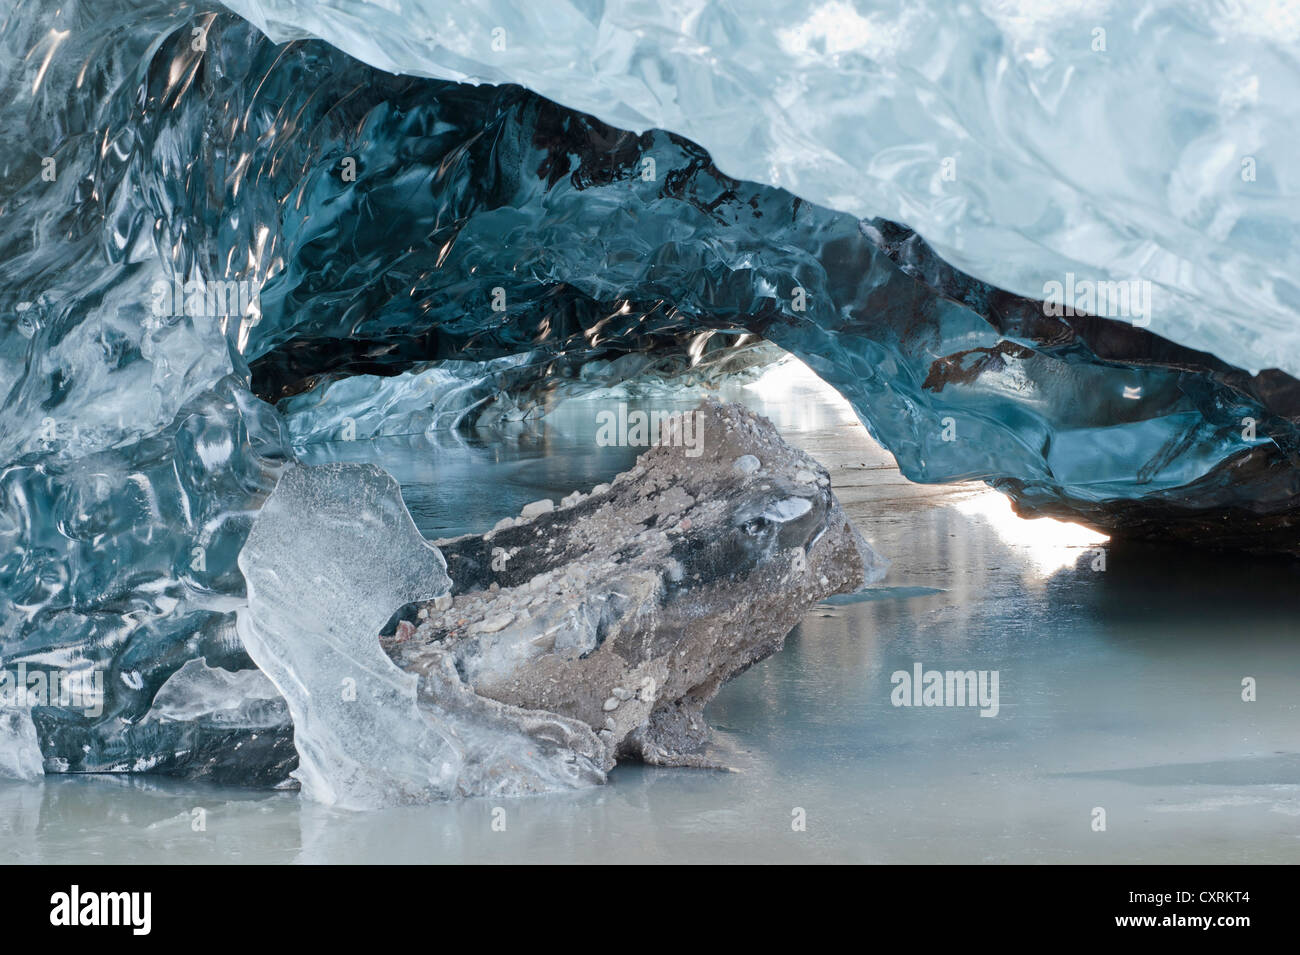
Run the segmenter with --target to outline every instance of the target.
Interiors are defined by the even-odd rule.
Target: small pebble
[[[514,615],[511,611],[492,616],[477,622],[470,627],[470,633],[494,633],[500,631],[514,620]]]
[[[755,456],[751,454],[746,454],[737,458],[733,463],[733,469],[743,474],[751,474],[757,471],[761,465],[759,459]]]
[[[812,472],[805,470],[798,470],[794,476],[794,480],[798,483],[805,484],[810,484],[815,483],[816,477]]]
[[[553,511],[555,507],[554,502],[549,499],[542,499],[528,504],[522,509],[520,516],[522,520],[530,520],[543,514]]]
[[[612,696],[606,700],[603,705],[603,711],[610,712],[614,710],[619,706],[620,702],[616,697]]]

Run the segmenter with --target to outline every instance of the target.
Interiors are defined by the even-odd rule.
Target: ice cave
[[[1300,13],[1286,5],[1176,0],[1063,4],[978,0],[513,3],[502,0],[12,0],[0,27],[0,808],[27,859],[53,851],[30,814],[87,812],[122,799],[156,822],[140,857],[185,853],[165,821],[202,794],[226,807],[266,859],[336,859],[351,850],[329,825],[383,826],[391,859],[434,838],[399,814],[420,806],[465,856],[487,851],[459,828],[485,796],[530,813],[580,860],[599,856],[563,812],[582,799],[609,839],[635,807],[652,855],[779,853],[742,840],[748,827],[807,805],[835,820],[819,851],[856,860],[909,861],[916,843],[853,805],[906,806],[940,844],[975,826],[983,860],[1110,859],[1083,818],[1097,804],[1158,818],[1120,851],[1124,861],[1199,860],[1183,836],[1195,821],[1235,826],[1260,861],[1295,861],[1296,840],[1276,837],[1300,813],[1295,612],[1300,609],[1300,165]],[[707,835],[663,821],[689,809],[715,820]],[[254,806],[284,820],[255,838]],[[1084,824],[1061,835],[1051,819],[1078,811]]]

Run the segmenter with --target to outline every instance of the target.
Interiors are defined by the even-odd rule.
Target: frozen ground
[[[838,398],[791,364],[736,395],[773,417],[788,438],[829,465],[839,497],[874,546],[894,562],[878,600],[818,607],[792,634],[784,651],[727,685],[709,711],[721,741],[733,750],[734,774],[619,766],[602,789],[509,801],[480,800],[360,814],[326,810],[289,793],[241,792],[147,778],[57,777],[38,784],[0,783],[0,845],[8,862],[452,862],[459,861],[1298,862],[1300,853],[1300,564],[1113,545],[1077,527],[1016,519],[1001,497],[975,485],[935,488],[907,484]],[[430,537],[484,529],[529,501],[592,485],[627,466],[637,449],[595,447],[596,412],[622,399],[608,397],[566,404],[545,426],[493,444],[426,448],[397,438],[330,448],[336,460],[384,460],[401,483],[418,525]],[[890,675],[918,662],[926,668],[999,671],[1000,711],[985,719],[973,708],[894,708]],[[480,491],[489,473],[507,482],[515,496],[489,498]],[[1257,680],[1257,702],[1241,701],[1244,677]],[[792,831],[795,809],[806,811],[807,831]],[[1105,809],[1106,831],[1092,829],[1098,807]],[[1106,550],[1105,571],[1093,570],[1099,546]]]

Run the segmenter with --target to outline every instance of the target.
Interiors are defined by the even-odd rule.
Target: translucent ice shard
[[[288,700],[300,764],[295,774],[306,797],[350,809],[421,802],[461,794],[519,794],[601,781],[604,750],[587,727],[559,717],[551,719],[476,697],[451,668],[434,667],[421,682],[396,667],[379,646],[380,629],[401,605],[446,594],[451,588],[441,553],[418,534],[394,480],[379,468],[362,464],[289,468],[264,506],[239,559],[248,587],[248,608],[239,614],[239,632],[252,658]],[[555,733],[573,735],[555,745]]]
[[[295,447],[320,441],[361,440],[390,435],[408,435],[455,429],[502,393],[531,378],[526,369],[532,356],[526,353],[483,363],[454,360],[423,365],[393,376],[356,375],[322,383],[303,393],[285,399],[278,404]]]
[[[284,694],[292,714],[300,765],[296,773],[308,798],[349,808],[427,800],[452,793],[462,760],[447,731],[436,726],[416,705],[416,679],[398,670],[378,647],[378,632],[397,606],[416,599],[435,597],[450,587],[439,551],[422,541],[402,503],[396,483],[377,467],[329,466],[320,469],[290,468],[264,506],[238,559],[248,587],[249,606],[239,616],[239,633],[252,658]]]
[[[776,185],[829,208],[906,222],[952,263],[997,286],[1037,299],[1069,272],[1092,281],[1143,279],[1154,284],[1155,328],[1164,336],[1251,370],[1274,366],[1300,374],[1299,285],[1300,174],[1290,158],[1300,152],[1300,17],[1291,3],[1154,0],[1135,2],[1024,0],[751,0],[733,4],[699,0],[655,4],[626,0],[537,5],[517,0],[329,0],[224,0],[278,40],[314,35],[385,71],[473,82],[516,83],[619,127],[639,131],[659,126],[702,144],[729,176]]]
[[[565,367],[545,348],[481,362],[450,360],[419,364],[392,376],[362,374],[322,379],[306,391],[282,399],[277,405],[295,449],[311,444],[454,431],[470,424],[487,425],[541,416],[564,399],[658,394],[682,397],[758,371],[784,357],[784,352],[751,336],[715,336],[711,331],[690,336],[690,343],[679,351],[622,354],[613,359],[588,359],[575,368]]]
[[[297,764],[292,725],[287,706],[274,685],[257,669],[233,670],[210,666],[201,658],[190,659],[165,682],[154,697],[151,708],[143,719],[121,728],[116,748],[123,756],[117,762],[96,767],[115,771],[148,772],[206,779],[231,785],[273,786],[282,783]]]
[[[204,718],[228,722],[237,725],[251,722],[248,710],[261,705],[274,705],[282,700],[275,687],[260,670],[231,671],[208,666],[202,660],[192,659],[172,675],[155,696],[151,715],[162,720],[183,721]]]

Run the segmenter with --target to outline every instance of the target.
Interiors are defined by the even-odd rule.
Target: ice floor
[[[56,777],[39,784],[0,783],[0,853],[7,862],[650,862],[665,861],[1062,862],[1298,862],[1300,846],[1300,563],[1114,545],[1080,527],[1014,518],[1004,499],[978,485],[935,488],[907,484],[838,398],[793,363],[730,395],[755,405],[832,470],[836,490],[861,529],[894,566],[877,599],[817,607],[791,635],[784,650],[727,686],[709,711],[735,773],[619,766],[603,789],[509,801],[482,800],[362,814],[329,811],[288,793],[241,792],[143,777]],[[609,396],[566,404],[540,428],[523,428],[506,442],[335,446],[319,454],[382,460],[402,483],[416,521],[429,537],[485,529],[531,500],[589,486],[628,466],[637,449],[594,448],[596,412],[622,399]],[[894,707],[890,674],[919,663],[926,669],[999,671],[999,713],[987,719],[972,707]],[[1256,701],[1242,701],[1242,680],[1256,680]],[[509,492],[489,495],[482,489],[495,481]]]

